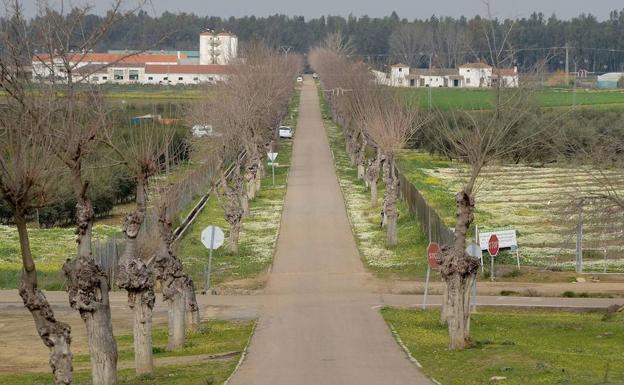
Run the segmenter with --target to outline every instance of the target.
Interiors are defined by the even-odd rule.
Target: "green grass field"
[[[587,106],[596,107],[624,107],[624,90],[614,90],[606,91],[578,89],[574,91],[570,89],[543,89],[535,92],[533,96],[535,102],[545,107]],[[456,109],[479,110],[491,108],[495,91],[489,90],[479,90],[439,88],[432,88],[431,92],[432,96],[432,107],[444,110]],[[407,99],[417,102],[423,110],[428,108],[428,90],[424,88],[416,88],[412,89],[400,89]]]
[[[385,308],[381,311],[386,321],[398,334],[413,356],[422,364],[424,373],[445,385],[480,385],[494,383],[513,385],[547,385],[560,384],[573,385],[606,384],[624,384],[624,362],[621,358],[624,353],[624,319],[621,313],[611,319],[603,320],[603,314],[597,313],[527,310],[481,310],[471,318],[471,335],[474,342],[474,347],[458,352],[452,352],[447,349],[448,343],[447,328],[439,324],[439,312],[432,310],[427,311]],[[505,380],[493,381],[491,377],[505,377]]]
[[[226,321],[212,320],[203,323],[197,332],[187,332],[187,337],[184,349],[174,352],[166,351],[167,339],[167,329],[162,327],[154,328],[153,335],[153,348],[155,364],[155,375],[147,377],[137,377],[133,368],[119,370],[119,385],[191,385],[222,384],[229,376],[236,366],[241,354],[251,335],[253,329],[254,321]],[[32,374],[19,374],[0,374],[0,383],[4,385],[46,385],[52,383],[52,375],[48,373]],[[74,359],[75,380],[74,385],[91,385],[89,355],[76,355]],[[132,335],[123,335],[117,337],[119,353],[119,366],[133,366],[133,340]],[[210,360],[209,355],[227,355],[223,358]],[[161,364],[158,359],[169,358],[166,362]]]

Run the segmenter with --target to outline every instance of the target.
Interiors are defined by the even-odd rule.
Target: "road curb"
[[[228,385],[231,380],[233,377],[237,372],[246,358],[249,346],[254,335],[258,322],[257,318],[254,322],[251,333],[243,350],[236,366],[232,372],[222,385]]]
[[[390,330],[396,341],[402,349],[407,356],[410,361],[420,369],[423,368],[422,364],[413,356],[392,324],[388,323]],[[437,385],[443,385],[438,381],[431,377],[428,378]]]

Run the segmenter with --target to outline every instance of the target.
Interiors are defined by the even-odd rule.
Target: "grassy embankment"
[[[380,228],[381,216],[381,206],[383,199],[383,182],[379,180],[379,206],[372,208],[370,201],[370,194],[363,181],[357,178],[357,171],[351,164],[345,149],[345,140],[342,131],[331,118],[326,101],[321,94],[321,106],[324,123],[329,139],[331,149],[335,160],[336,170],[353,230],[360,254],[366,266],[378,276],[387,278],[412,279],[424,276],[426,269],[425,251],[428,243],[415,218],[409,214],[407,207],[401,200],[398,208],[400,212],[398,226],[399,242],[398,246],[387,248],[385,244],[385,230]]]
[[[556,89],[548,88],[534,92],[533,99],[536,103],[545,107],[555,107],[586,106],[594,108],[624,108],[624,91],[620,90],[608,90],[610,91],[577,89],[575,97],[575,91],[568,89]],[[491,108],[494,95],[494,90],[479,90],[439,88],[432,88],[432,104],[434,108],[438,108],[442,110],[459,109],[481,110]],[[416,88],[412,89],[402,89],[406,97],[415,101],[425,110],[428,106],[428,90],[424,88]]]
[[[188,332],[184,350],[173,352],[166,351],[167,339],[167,327],[155,328],[153,332],[153,346],[155,370],[154,375],[137,377],[133,368],[133,340],[132,335],[117,336],[119,356],[119,385],[126,385],[215,385],[224,383],[236,366],[253,330],[254,321],[239,321],[235,322],[213,320],[202,323],[198,332]],[[0,374],[0,382],[4,385],[43,385],[52,383],[52,375],[47,373]],[[74,384],[79,385],[91,384],[89,355],[76,355],[74,359],[75,379]]]
[[[601,313],[587,313],[529,310],[482,310],[472,316],[471,331],[474,347],[458,352],[452,352],[447,349],[448,339],[447,328],[439,324],[439,312],[431,310],[426,311],[385,308],[382,313],[387,323],[394,329],[414,358],[422,364],[424,373],[445,385],[480,385],[492,383],[511,385],[545,385],[558,384],[577,385],[600,384],[624,384],[624,363],[621,359],[624,349],[622,338],[624,334],[624,319],[621,312],[612,317],[606,317]],[[495,382],[492,377],[506,377]]]
[[[292,140],[281,139],[275,171],[275,188],[272,184],[271,168],[267,165],[265,177],[260,191],[250,203],[250,215],[244,219],[240,237],[238,255],[228,255],[223,247],[213,252],[213,271],[211,282],[214,287],[228,282],[255,278],[271,265],[280,224],[292,149]],[[204,267],[208,260],[208,251],[200,241],[201,230],[210,225],[217,225],[222,228],[227,238],[229,225],[225,221],[222,208],[215,196],[211,196],[204,209],[184,236],[178,243],[177,251],[184,264],[185,270],[190,273],[198,288],[202,286]],[[283,123],[296,129],[299,104],[299,89],[290,104],[288,117]],[[252,289],[263,282],[239,282],[246,289]]]

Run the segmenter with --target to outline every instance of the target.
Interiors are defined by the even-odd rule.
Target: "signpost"
[[[212,266],[212,258],[213,250],[217,249],[223,245],[225,237],[223,231],[217,226],[212,225],[207,227],[202,231],[201,236],[201,241],[204,246],[209,250],[209,258],[207,266],[205,269],[204,280],[204,292],[207,293],[210,288],[210,278]]]
[[[520,269],[519,249],[518,246],[516,230],[512,229],[505,230],[500,230],[483,232],[479,233],[479,243],[482,250],[488,250],[489,246],[488,245],[491,235],[494,234],[498,237],[499,249],[509,249],[511,253],[515,253],[517,262],[518,269]]]
[[[492,233],[488,241],[488,252],[491,258],[491,280],[494,281],[494,257],[498,256],[499,248],[499,240],[497,235]]]
[[[437,256],[440,251],[440,246],[434,242],[430,242],[427,248],[427,256],[428,264],[426,276],[426,281],[424,293],[422,309],[426,309],[427,302],[428,288],[430,276],[431,269],[434,269],[438,268]]]
[[[475,258],[480,258],[481,262],[481,265],[483,265],[482,251],[479,245],[475,243],[471,243],[466,247],[465,251],[468,256]],[[475,278],[472,289],[472,302],[473,312],[476,312],[476,290],[477,280],[475,275]]]
[[[268,152],[267,155],[268,159],[271,161],[272,171],[272,179],[273,187],[275,187],[275,161],[278,155],[278,153],[276,152]]]

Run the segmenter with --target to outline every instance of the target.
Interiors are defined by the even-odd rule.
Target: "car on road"
[[[280,126],[278,130],[279,130],[279,137],[282,138],[292,138],[293,136],[293,131],[291,127],[287,126]]]
[[[194,125],[191,129],[191,130],[193,137],[199,138],[208,137],[217,137],[222,135],[213,129],[212,125],[201,125],[197,124],[199,125]]]
[[[298,76],[297,79],[296,79],[298,83],[302,83],[303,82],[303,78],[302,76]]]
[[[319,77],[317,73],[313,73],[312,76],[314,80],[318,80],[319,78]]]

